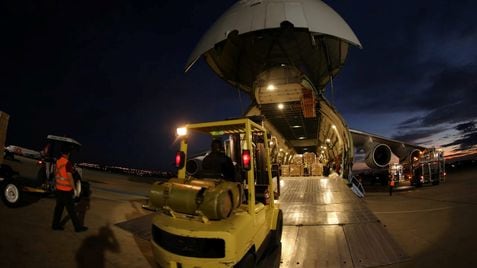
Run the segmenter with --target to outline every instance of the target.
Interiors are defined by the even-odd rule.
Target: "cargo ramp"
[[[282,241],[281,263],[280,267],[376,267],[406,261],[409,257],[392,238],[376,216],[372,213],[363,200],[354,194],[347,185],[345,180],[339,178],[317,177],[282,177],[280,183],[281,191],[280,204],[284,217],[284,225]]]

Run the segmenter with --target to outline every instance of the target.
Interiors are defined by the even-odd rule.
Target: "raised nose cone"
[[[330,78],[338,73],[346,58],[349,44],[361,47],[359,40],[348,25],[336,12],[323,2],[316,0],[241,0],[234,5],[221,16],[202,38],[191,55],[186,66],[186,72],[203,54],[206,61],[215,73],[225,80],[247,92],[251,92],[257,76],[265,71],[278,66],[294,66],[307,76],[318,90],[323,89]]]

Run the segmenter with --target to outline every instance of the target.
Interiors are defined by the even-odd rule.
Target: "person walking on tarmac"
[[[64,230],[64,227],[60,225],[61,216],[65,207],[71,219],[74,226],[76,232],[82,232],[87,230],[88,228],[82,225],[79,220],[75,210],[74,201],[74,191],[73,168],[72,164],[69,160],[70,152],[71,148],[64,146],[61,151],[62,151],[62,155],[56,162],[56,174],[55,178],[56,182],[56,205],[54,211],[52,226],[52,230]]]
[[[395,183],[394,178],[390,178],[389,185],[389,195],[392,196],[393,189],[395,185]]]

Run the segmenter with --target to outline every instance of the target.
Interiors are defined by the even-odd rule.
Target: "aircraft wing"
[[[355,148],[364,149],[366,154],[366,164],[372,168],[381,168],[387,166],[391,158],[391,153],[394,153],[399,159],[400,163],[405,164],[411,164],[425,148],[425,147],[396,140],[365,132],[357,130],[350,129],[351,134]]]

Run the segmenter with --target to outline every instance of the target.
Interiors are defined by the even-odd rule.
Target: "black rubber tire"
[[[280,209],[277,216],[277,226],[276,230],[272,230],[271,233],[271,244],[273,246],[271,247],[280,245],[281,241],[282,234],[283,230],[283,214],[281,209]]]
[[[245,255],[240,261],[240,262],[235,265],[234,268],[252,268],[256,266],[256,262],[255,255],[251,252],[250,251],[245,254]]]
[[[2,200],[6,206],[13,208],[18,207],[21,205],[24,197],[24,193],[21,190],[21,189],[20,185],[16,182],[15,182],[10,179],[8,179],[1,184],[1,196]]]

